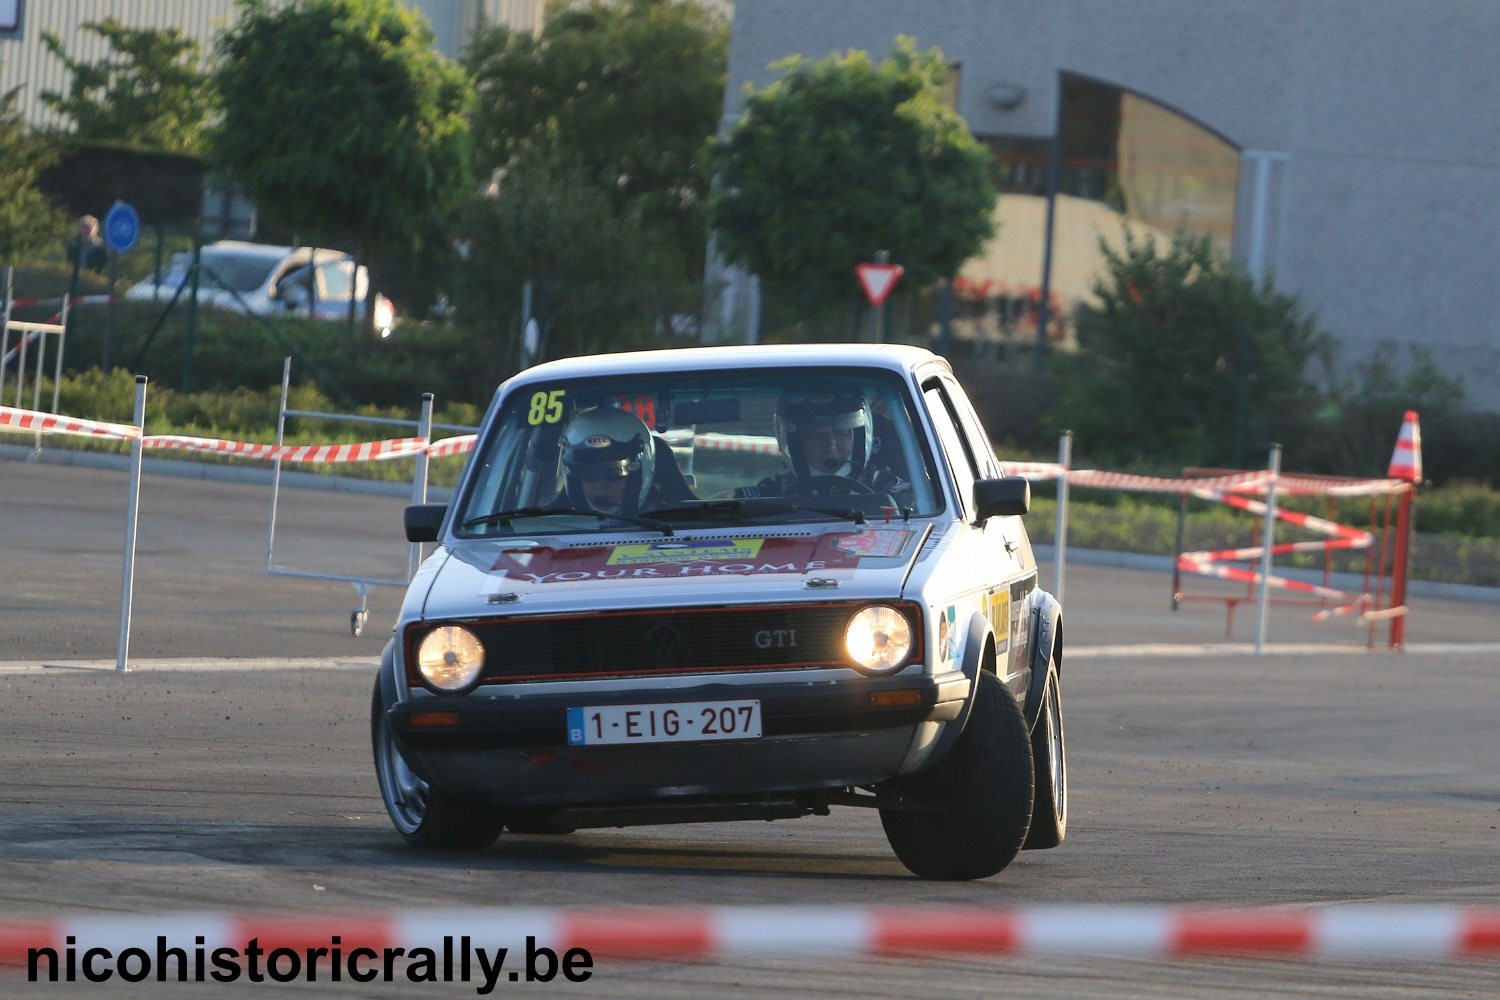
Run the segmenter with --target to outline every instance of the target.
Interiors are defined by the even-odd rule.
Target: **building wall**
[[[769,62],[796,52],[814,58],[856,47],[882,55],[900,33],[962,65],[957,110],[979,136],[1048,136],[1053,132],[1060,70],[1083,74],[1144,94],[1197,120],[1242,149],[1240,229],[1261,220],[1258,262],[1283,290],[1295,292],[1346,345],[1349,358],[1380,350],[1382,341],[1424,345],[1450,373],[1464,375],[1469,402],[1500,410],[1500,315],[1492,308],[1500,253],[1500,140],[1500,75],[1494,71],[1494,41],[1500,37],[1500,5],[1488,0],[994,0],[861,0],[856,18],[845,0],[756,0],[736,5],[725,110],[726,122],[739,115],[742,84],[770,82]],[[997,85],[1022,86],[1027,96],[1014,110],[1002,110],[988,96]],[[1274,163],[1258,205],[1249,160]],[[1250,241],[1237,232],[1236,247],[1246,255]]]
[[[94,33],[83,30],[81,25],[113,17],[130,26],[145,28],[175,27],[199,41],[202,52],[211,53],[214,37],[235,17],[235,0],[25,0],[20,37],[0,37],[0,94],[21,86],[20,107],[27,120],[39,126],[55,126],[63,122],[41,105],[38,96],[42,91],[65,92],[69,79],[61,61],[50,54],[40,39],[43,31],[58,35],[71,58],[94,61],[107,55],[108,45]],[[458,58],[478,24],[504,24],[516,30],[535,31],[540,27],[545,0],[417,0],[410,5],[422,10],[433,25],[437,49],[450,57]]]

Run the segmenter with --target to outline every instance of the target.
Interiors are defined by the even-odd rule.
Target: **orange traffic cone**
[[[1422,482],[1421,442],[1417,411],[1408,410],[1405,414],[1387,473],[1388,478],[1404,480],[1415,484]]]

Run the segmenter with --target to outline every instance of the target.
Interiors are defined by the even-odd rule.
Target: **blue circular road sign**
[[[110,209],[105,218],[103,227],[106,246],[115,253],[121,253],[131,250],[136,244],[139,236],[140,222],[138,214],[132,206],[118,200]]]

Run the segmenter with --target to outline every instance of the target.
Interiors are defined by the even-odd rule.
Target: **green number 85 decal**
[[[527,421],[532,425],[557,423],[563,415],[563,400],[566,390],[558,389],[550,392],[538,391],[531,398]]]

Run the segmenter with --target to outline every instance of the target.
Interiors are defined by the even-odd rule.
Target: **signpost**
[[[877,254],[877,262],[856,264],[856,274],[874,311],[875,321],[875,343],[881,343],[884,339],[884,304],[904,270],[901,266],[887,263],[888,252],[882,251]]]
[[[138,240],[140,231],[140,220],[137,212],[130,204],[117,200],[106,214],[103,225],[103,234],[106,247],[109,251],[109,298],[107,306],[106,325],[103,341],[101,368],[105,373],[109,371],[110,349],[114,331],[115,307],[114,296],[117,276],[116,263],[118,255],[133,249]]]
[[[116,201],[106,215],[103,228],[106,246],[112,253],[123,253],[133,249],[139,237],[140,221],[138,214],[132,206],[122,201]]]

